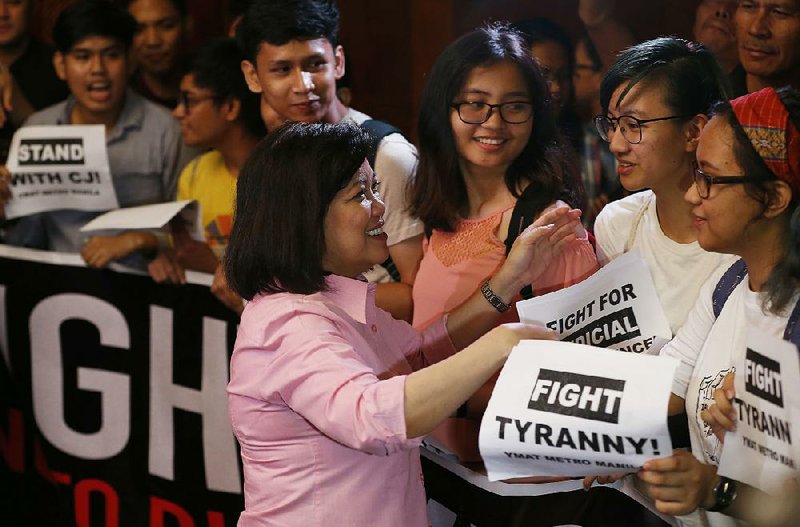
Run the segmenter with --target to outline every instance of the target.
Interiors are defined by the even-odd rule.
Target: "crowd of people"
[[[520,323],[514,302],[570,287],[635,248],[647,265],[674,338],[660,352],[679,360],[668,415],[688,425],[689,444],[623,478],[622,486],[644,506],[579,492],[566,499],[519,500],[496,525],[551,525],[556,523],[660,525],[656,513],[687,525],[723,526],[758,520],[758,504],[773,499],[754,488],[718,475],[720,445],[735,426],[731,404],[735,349],[743,347],[747,326],[792,341],[800,290],[800,0],[698,0],[692,41],[669,36],[638,43],[634,32],[615,18],[613,0],[579,0],[579,14],[586,30],[574,41],[553,22],[543,18],[483,26],[456,39],[436,59],[422,92],[416,147],[399,129],[352,108],[343,86],[346,67],[336,2],[325,0],[256,0],[236,3],[231,36],[212,40],[190,55],[183,52],[189,26],[185,0],[78,0],[61,11],[52,30],[53,49],[32,37],[29,26],[34,0],[0,1],[0,88],[3,124],[0,143],[4,158],[15,130],[30,125],[103,125],[112,182],[120,208],[188,199],[199,202],[204,241],[196,239],[178,219],[159,230],[125,230],[88,235],[79,229],[100,213],[73,209],[49,210],[1,222],[3,244],[81,255],[87,266],[101,269],[115,262],[145,270],[157,282],[185,284],[187,270],[213,274],[212,293],[242,318],[230,368],[229,409],[244,468],[245,509],[238,525],[430,525],[425,505],[443,475],[419,461],[420,440],[430,433],[465,462],[479,461],[476,433],[499,369],[519,339],[553,339],[543,327]],[[0,219],[12,197],[11,172],[0,168]],[[731,284],[726,298],[717,297],[722,282]]]

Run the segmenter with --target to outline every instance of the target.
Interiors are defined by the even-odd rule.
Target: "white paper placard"
[[[720,460],[719,473],[770,493],[780,493],[786,480],[797,477],[797,471],[800,466],[800,393],[797,389],[800,384],[800,362],[798,358],[798,349],[791,343],[753,328],[747,328],[747,348],[740,362],[736,366],[734,385],[736,395],[732,404],[737,414],[735,431],[726,433]]]
[[[57,126],[28,126],[18,129],[12,140],[7,163],[7,167],[11,174],[10,189],[13,198],[5,205],[6,218],[13,218],[51,210],[72,209],[91,211],[100,211],[118,208],[118,202],[111,178],[106,147],[105,127],[101,125],[61,125]]]
[[[84,232],[103,230],[150,230],[161,229],[175,217],[180,216],[187,230],[193,238],[199,241],[205,241],[200,220],[200,208],[198,202],[194,200],[183,200],[179,201],[169,202],[113,210],[97,217],[82,227],[79,231]]]
[[[563,341],[631,352],[656,355],[662,346],[671,339],[672,334],[647,266],[638,251],[634,249],[614,260],[584,281],[567,288],[538,297],[518,302],[516,306],[521,321],[542,324],[556,332]]]
[[[565,342],[532,340],[521,342],[515,347],[500,374],[481,424],[479,440],[481,454],[490,480],[530,476],[583,476],[637,471],[646,460],[672,455],[672,447],[667,425],[667,409],[673,376],[678,364],[677,360],[665,357],[630,354]]]

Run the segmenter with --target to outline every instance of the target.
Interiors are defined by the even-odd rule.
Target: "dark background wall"
[[[442,49],[456,37],[489,20],[517,20],[528,17],[545,16],[560,24],[574,37],[582,31],[577,12],[578,0],[339,0],[342,19],[340,38],[346,49],[353,93],[353,106],[362,111],[395,124],[414,137],[418,104],[426,74]],[[629,25],[641,40],[667,34],[690,37],[695,8],[699,0],[618,0],[616,10],[618,18]],[[224,33],[226,26],[226,0],[188,0],[193,26],[193,35],[190,45],[195,45],[209,37]],[[46,37],[61,7],[75,0],[39,0],[35,17],[35,32]]]

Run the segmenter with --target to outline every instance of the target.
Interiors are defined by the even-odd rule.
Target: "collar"
[[[144,118],[144,99],[129,88],[126,89],[123,107],[115,126],[107,136],[107,142],[109,143],[125,135],[129,130],[142,128]],[[75,99],[73,95],[70,95],[67,100],[62,113],[57,120],[57,125],[67,125],[71,124],[71,114],[75,104]]]
[[[367,282],[363,275],[356,278],[352,278],[336,275],[330,275],[325,278],[327,290],[320,292],[321,295],[332,302],[344,311],[355,321],[362,324],[366,324],[367,320],[367,307],[371,298],[374,305],[374,296],[375,286]]]

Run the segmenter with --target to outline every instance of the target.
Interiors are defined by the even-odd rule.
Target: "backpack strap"
[[[534,222],[550,202],[549,196],[545,192],[541,192],[537,185],[532,183],[528,185],[522,193],[514,206],[509,224],[507,236],[505,242],[506,249],[504,254],[508,255],[517,237],[530,225]],[[533,298],[534,294],[531,283],[520,291],[521,296],[525,299]]]
[[[733,291],[742,281],[747,273],[747,268],[743,259],[739,259],[731,265],[718,282],[712,294],[712,305],[715,318],[719,316],[728,298]],[[783,339],[792,343],[800,349],[800,299],[795,304],[786,326],[783,336]]]
[[[623,252],[626,253],[631,250],[635,241],[638,227],[648,208],[653,200],[655,195],[653,193],[642,205],[638,210],[631,223],[631,230],[624,246]]]
[[[385,122],[375,119],[369,119],[360,124],[360,127],[371,135],[373,140],[370,146],[370,149],[367,155],[367,159],[371,166],[375,169],[375,161],[377,156],[377,152],[381,142],[387,136],[397,133],[402,135],[402,131],[396,127]]]
[[[379,146],[384,138],[389,135],[396,133],[402,134],[400,129],[382,121],[374,119],[369,119],[360,124],[360,127],[370,135],[372,139],[367,155],[367,159],[371,167],[375,168],[375,163]],[[387,271],[393,280],[397,282],[401,280],[400,274],[390,256],[382,265]]]
[[[731,265],[727,271],[722,276],[718,282],[712,294],[712,304],[714,316],[718,318],[728,298],[735,288],[740,284],[747,272],[747,268],[743,259],[739,259]]]
[[[800,349],[800,323],[798,323],[800,320],[800,299],[798,299],[789,318],[787,325],[784,332],[783,339],[792,343]]]

